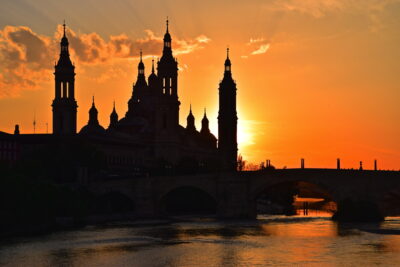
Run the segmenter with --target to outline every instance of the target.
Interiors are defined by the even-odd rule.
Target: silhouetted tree
[[[245,169],[246,163],[246,159],[245,161],[240,153],[237,160],[237,169],[238,171],[242,171]]]

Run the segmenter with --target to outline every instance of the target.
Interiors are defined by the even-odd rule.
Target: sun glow
[[[254,133],[253,125],[247,121],[238,121],[238,126],[237,139],[239,148],[241,148],[255,144],[253,131]]]

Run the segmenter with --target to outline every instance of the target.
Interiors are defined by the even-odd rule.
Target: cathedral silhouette
[[[78,133],[77,128],[77,112],[78,106],[75,96],[75,67],[71,61],[69,51],[69,44],[64,25],[64,32],[60,44],[60,57],[55,66],[55,96],[52,104],[53,118],[53,134],[21,134],[17,124],[15,134],[0,132],[0,142],[5,145],[0,147],[0,160],[7,161],[12,164],[24,158],[35,157],[35,151],[39,148],[64,145],[88,145],[99,152],[108,170],[114,172],[135,172],[143,174],[150,170],[159,169],[191,172],[197,170],[219,170],[232,171],[236,170],[237,154],[237,134],[236,85],[231,72],[231,65],[228,48],[224,68],[224,75],[219,87],[218,140],[209,130],[209,122],[205,109],[200,131],[195,128],[195,118],[190,107],[186,127],[179,125],[178,62],[173,55],[172,40],[167,19],[166,26],[166,32],[163,39],[163,49],[161,58],[156,62],[152,61],[151,73],[146,80],[145,69],[141,51],[136,82],[133,86],[132,95],[128,102],[128,109],[124,117],[120,119],[114,104],[107,129],[99,124],[97,110],[94,97],[89,112],[88,122]],[[87,164],[78,161],[75,165],[80,170],[85,170]]]

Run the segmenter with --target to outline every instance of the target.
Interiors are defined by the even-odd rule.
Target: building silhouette
[[[92,147],[101,154],[108,171],[113,172],[138,173],[142,174],[157,170],[172,170],[176,173],[184,171],[189,172],[223,170],[232,171],[236,170],[237,142],[236,85],[232,77],[231,68],[231,63],[228,50],[223,78],[219,86],[218,140],[210,131],[208,118],[205,109],[199,132],[195,126],[195,118],[190,107],[186,127],[179,125],[179,115],[180,103],[178,93],[178,61],[173,55],[172,40],[167,19],[166,30],[163,40],[163,48],[161,58],[156,62],[152,60],[151,72],[147,79],[141,51],[136,80],[133,85],[131,97],[128,101],[128,109],[124,117],[119,117],[114,103],[110,116],[110,121],[107,128],[102,127],[97,119],[99,111],[96,106],[94,96],[89,111],[88,123],[77,133],[77,102],[75,98],[75,67],[71,61],[69,53],[69,44],[64,25],[64,32],[60,44],[60,56],[55,68],[55,96],[52,104],[53,112],[53,134],[20,134],[17,126],[14,135],[0,132],[0,143],[5,145],[0,146],[0,161],[15,162],[22,158],[34,157],[38,148],[67,144],[66,146],[74,147],[84,144]],[[83,162],[74,162],[75,167],[79,169],[87,168],[88,164]],[[7,147],[7,154],[1,154],[2,147]],[[16,149],[8,148],[8,142]]]

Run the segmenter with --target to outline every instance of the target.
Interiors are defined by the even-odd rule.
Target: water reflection
[[[337,224],[326,218],[267,216],[254,221],[220,222],[216,221],[182,222],[161,225],[145,226],[138,226],[126,224],[103,227],[91,227],[78,231],[61,232],[45,236],[10,240],[0,245],[0,265],[9,266],[153,266],[256,266],[275,265],[280,266],[303,265],[311,266],[332,265],[358,266],[374,264],[389,266],[400,261],[400,234],[394,234],[399,230],[400,218],[391,218],[381,224]]]

